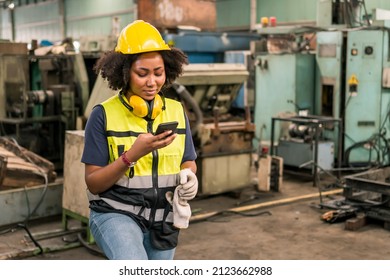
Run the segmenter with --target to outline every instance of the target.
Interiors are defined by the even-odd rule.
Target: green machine
[[[314,84],[314,56],[310,54],[286,54],[284,55],[261,55],[257,57],[258,61],[267,65],[265,70],[263,66],[256,66],[256,90],[255,113],[256,136],[261,142],[266,143],[271,139],[271,117],[296,114],[300,111],[305,111],[313,112]]]
[[[389,23],[385,21],[377,21],[370,27],[355,29],[347,29],[336,31],[323,31],[317,33],[317,46],[316,59],[318,67],[317,78],[315,113],[319,115],[330,116],[343,119],[342,147],[337,147],[342,149],[343,165],[348,166],[360,166],[383,165],[389,164],[387,148],[386,131],[390,128],[388,119],[390,102],[389,95],[390,91],[389,42],[387,27]]]
[[[343,121],[340,143],[335,148],[345,167],[362,167],[389,165],[388,146],[386,132],[389,128],[389,95],[390,91],[389,56],[389,36],[388,32],[390,24],[386,10],[374,9],[369,19],[364,2],[356,1],[340,1],[322,0],[318,2],[317,24],[319,30],[316,34],[316,60],[317,64],[316,81],[315,114],[330,117],[339,118]],[[327,127],[326,133],[338,128]]]
[[[389,34],[390,20],[385,18],[382,12],[374,10],[370,21],[362,12],[361,2],[345,1],[335,2],[322,0],[318,6],[317,26],[287,26],[262,28],[258,30],[263,39],[254,43],[251,50],[255,56],[256,72],[256,85],[254,122],[256,131],[254,143],[255,147],[271,146],[271,153],[283,157],[285,164],[300,168],[306,165],[310,158],[327,159],[319,168],[333,171],[336,162],[338,167],[363,168],[390,164],[390,155],[388,151],[388,139],[390,103],[390,73]],[[313,154],[313,144],[317,145],[319,154]],[[297,144],[301,148],[303,152],[297,152]],[[318,134],[313,135],[315,126]],[[288,122],[289,119],[294,119],[294,123]],[[316,125],[321,121],[325,125]]]
[[[83,58],[80,53],[72,53],[66,54],[29,55],[25,54],[0,54],[0,124],[1,128],[0,135],[14,138],[20,145],[54,163],[57,170],[61,170],[63,165],[63,140],[65,130],[76,129],[78,117],[86,106],[89,97],[88,78]]]
[[[270,145],[271,133],[271,118],[276,117],[300,114],[313,114],[314,106],[315,57],[314,53],[300,47],[300,43],[303,39],[304,30],[297,29],[293,27],[274,27],[272,28],[263,28],[258,31],[263,36],[263,42],[257,42],[254,47],[255,61],[255,87],[256,91],[255,98],[254,121],[256,128],[256,133],[255,146],[266,146]]]

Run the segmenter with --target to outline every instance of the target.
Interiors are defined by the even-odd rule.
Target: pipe
[[[250,5],[250,31],[254,31],[256,26],[257,18],[257,0],[251,0]]]
[[[11,29],[11,40],[14,42],[16,38],[16,34],[15,19],[15,15],[14,8],[9,8],[10,21]]]
[[[194,111],[196,119],[196,122],[192,129],[191,128],[192,136],[196,134],[199,128],[199,125],[203,123],[203,114],[197,102],[196,101],[184,86],[173,82],[172,86],[180,97],[182,97],[185,102],[190,105],[190,106]]]
[[[200,214],[193,216],[190,218],[190,222],[196,222],[204,220],[211,217],[227,211],[232,212],[241,212],[253,210],[265,207],[275,206],[284,204],[298,201],[318,197],[321,193],[311,193],[313,194],[309,194],[296,197],[292,197],[283,199],[264,202],[256,204],[244,206],[232,208],[222,211],[212,211],[208,213]],[[333,190],[322,193],[321,194],[322,195],[332,195],[341,193],[344,190],[340,189],[336,189],[338,190]]]
[[[58,23],[60,31],[61,37],[62,38],[66,38],[66,25],[65,4],[65,0],[62,0],[58,1],[58,12],[59,16]]]

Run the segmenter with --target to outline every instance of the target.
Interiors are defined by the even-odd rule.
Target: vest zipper
[[[158,204],[158,156],[158,152],[159,151],[156,150],[152,151],[152,178],[153,190],[154,202],[151,211],[149,220],[150,224],[149,223],[149,228],[152,228],[152,224],[153,225],[155,220],[156,208]],[[153,133],[152,127],[153,123],[153,121],[148,121],[148,132]]]

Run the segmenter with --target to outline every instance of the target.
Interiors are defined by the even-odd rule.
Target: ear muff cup
[[[132,108],[133,113],[138,116],[144,118],[144,117],[148,117],[152,119],[154,119],[162,112],[163,106],[163,101],[160,95],[156,94],[154,99],[150,104],[139,96],[137,95],[133,95],[130,97],[129,104]]]
[[[152,108],[150,117],[151,119],[155,119],[162,111],[164,106],[164,103],[160,95],[158,94],[156,94],[156,95],[153,102],[153,108]]]
[[[130,97],[129,104],[133,110],[132,111],[134,114],[140,117],[145,117],[148,115],[149,111],[149,104],[143,99],[137,95],[133,95]]]

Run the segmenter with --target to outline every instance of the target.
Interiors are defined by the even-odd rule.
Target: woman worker
[[[191,135],[188,119],[181,103],[175,100],[164,97],[163,92],[182,74],[184,65],[188,63],[187,57],[181,50],[167,45],[158,30],[150,24],[141,20],[137,20],[123,28],[119,36],[115,50],[107,52],[96,62],[95,71],[108,81],[109,88],[119,90],[118,94],[95,106],[87,122],[85,130],[85,146],[81,160],[85,165],[85,178],[90,206],[89,226],[96,243],[103,251],[108,259],[142,260],[151,259],[173,259],[180,229],[187,227],[191,212],[187,201],[193,199],[197,193],[198,183],[196,175],[196,154]],[[177,121],[178,125],[175,131],[169,130],[159,134],[155,134],[158,124]]]

